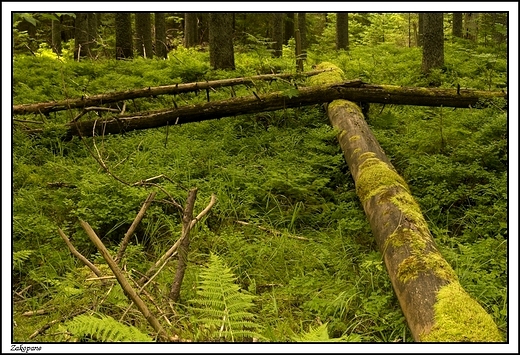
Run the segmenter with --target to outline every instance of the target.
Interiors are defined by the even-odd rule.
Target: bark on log
[[[316,75],[325,71],[331,71],[327,70],[316,70],[304,73],[292,74],[269,74],[246,77],[200,82],[152,87],[113,93],[95,95],[76,99],[62,100],[53,102],[13,105],[13,115],[20,115],[32,113],[39,113],[46,114],[52,112],[77,108],[83,108],[93,106],[97,106],[118,101],[169,94],[177,94],[237,85],[254,85],[256,81],[294,78],[298,76],[311,76]]]
[[[116,134],[137,130],[206,120],[232,116],[243,114],[277,110],[321,103],[339,99],[346,99],[358,102],[375,102],[393,104],[403,104],[454,107],[468,107],[475,106],[483,98],[488,99],[504,97],[504,93],[462,90],[457,95],[457,90],[443,89],[411,88],[365,85],[359,80],[305,88],[300,88],[298,96],[289,97],[283,91],[264,95],[255,95],[251,97],[243,97],[193,105],[188,105],[174,109],[124,115],[92,121],[71,122],[67,124],[68,128],[64,139],[68,140],[77,135],[84,136]]]
[[[395,292],[414,338],[417,341],[446,342],[462,342],[473,341],[480,342],[503,341],[497,327],[488,313],[462,289],[453,270],[439,252],[419,207],[413,198],[405,181],[396,171],[368,127],[358,106],[346,100],[337,100],[328,105],[327,110],[331,125],[339,130],[338,139],[356,186],[356,192],[361,201],[380,251],[382,255]],[[330,82],[330,77],[321,80]]]

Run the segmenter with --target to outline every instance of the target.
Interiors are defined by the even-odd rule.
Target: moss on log
[[[356,191],[368,218],[378,247],[382,255],[395,292],[415,341],[448,342],[499,342],[503,340],[496,325],[480,304],[469,296],[459,284],[456,273],[438,251],[419,206],[414,199],[407,184],[394,168],[368,126],[359,107],[350,101],[336,100],[328,104],[327,111],[332,126],[339,130],[338,139],[356,186]],[[341,71],[335,70],[326,74],[321,74],[311,79],[316,84],[329,84],[344,80]],[[317,69],[336,67],[329,63],[322,63]]]

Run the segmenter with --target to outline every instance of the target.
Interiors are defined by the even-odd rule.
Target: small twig
[[[18,122],[25,123],[42,124],[43,124],[43,122],[37,121],[28,120],[20,119],[13,118],[13,121]]]
[[[85,279],[85,281],[99,281],[97,280],[101,281],[109,279],[115,279],[116,277],[112,275],[108,276],[105,276],[89,278]]]
[[[38,315],[43,315],[48,313],[53,310],[55,309],[53,308],[51,309],[42,309],[35,311],[29,311],[22,313],[22,316],[26,316],[28,317]]]
[[[74,255],[84,264],[92,270],[98,277],[102,277],[103,276],[100,270],[85,257],[80,253],[76,250],[76,249],[72,244],[69,239],[59,227],[58,230],[60,236],[64,241],[71,252]]]
[[[64,321],[70,318],[72,318],[89,311],[88,309],[84,309],[84,310],[77,311],[70,314],[54,320],[46,324],[36,331],[29,336],[29,339],[32,339],[41,334],[42,334],[53,325]]]
[[[118,264],[121,260],[131,237],[135,231],[140,222],[144,216],[146,211],[153,201],[157,192],[153,191],[155,192],[150,193],[141,208],[139,212],[126,233],[121,243],[120,247],[114,260]]]
[[[215,194],[212,194],[211,197],[209,204],[207,205],[205,209],[198,214],[190,223],[190,229],[192,229],[198,221],[200,221],[211,209],[216,202],[217,200],[217,198]]]

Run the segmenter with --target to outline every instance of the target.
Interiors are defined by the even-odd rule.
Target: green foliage
[[[408,342],[412,339],[376,245],[342,153],[322,108],[318,105],[95,138],[96,147],[112,174],[130,183],[165,174],[155,182],[182,205],[189,187],[200,188],[194,211],[203,210],[213,192],[219,201],[192,232],[188,267],[181,292],[183,301],[175,306],[175,323],[184,338],[202,341],[247,341],[253,337],[269,341],[319,341]],[[97,264],[103,261],[77,222],[78,218],[89,222],[113,254],[151,189],[124,185],[109,176],[90,155],[87,147],[94,151],[93,139],[62,141],[60,125],[73,119],[78,112],[60,112],[31,119],[41,120],[46,133],[36,138],[14,129],[12,150],[13,162],[13,290],[23,293],[23,299],[16,297],[14,339],[24,341],[40,327],[80,307],[93,308],[97,313],[121,319],[129,303],[120,286],[85,280],[93,275],[71,256],[56,230],[62,228],[79,251]],[[418,202],[441,252],[455,270],[463,287],[490,313],[502,332],[507,331],[508,145],[507,116],[498,106],[479,110],[370,105],[369,125]],[[15,55],[13,59],[13,100],[15,104],[49,101],[151,86],[294,70],[293,41],[284,47],[283,58],[272,58],[265,35],[264,14],[250,14],[257,25],[236,49],[236,72],[210,71],[208,51],[204,47],[172,49],[167,60],[116,61],[111,59],[74,62],[69,50],[73,41],[64,44],[63,56],[57,59],[45,44],[30,45],[36,56]],[[416,86],[428,84],[420,74],[421,48],[407,48],[407,15],[349,13],[350,51],[333,51],[335,15],[307,14],[309,49],[306,67],[328,60],[342,69],[347,79],[360,78],[368,83]],[[507,84],[507,52],[461,41],[445,42],[446,69],[434,73],[445,88],[503,89]],[[157,196],[135,232],[123,260],[131,277],[139,277],[181,234],[181,214],[163,201],[169,197],[159,188]],[[234,87],[237,96],[282,91],[289,97],[297,94],[293,85],[305,86],[304,80],[257,82],[254,88]],[[170,261],[148,289],[161,310],[169,309],[167,298],[176,263]],[[170,96],[128,101],[127,112],[173,107]],[[174,96],[178,105],[206,102],[206,94],[190,93]],[[126,312],[127,321],[142,330],[148,325],[136,309]],[[47,318],[25,317],[23,311],[55,308]],[[236,304],[237,319],[232,319],[222,306],[223,300]],[[229,90],[211,91],[211,100],[230,98]],[[52,342],[62,339],[50,331],[39,339]],[[217,280],[228,285],[211,294]],[[96,119],[93,112],[81,119]],[[56,187],[59,181],[70,187]]]
[[[99,318],[94,316],[86,315],[80,315],[69,321],[66,325],[68,331],[72,333],[73,336],[81,340],[86,339],[90,339],[96,342],[150,342],[154,340],[148,335],[143,333],[137,328],[120,323],[111,317],[103,316]]]
[[[215,341],[240,341],[250,337],[258,337],[259,326],[254,320],[254,315],[248,311],[253,305],[252,301],[254,297],[240,291],[240,287],[235,282],[236,279],[231,271],[217,255],[211,254],[209,263],[207,268],[199,274],[200,282],[198,289],[197,298],[190,301],[195,305],[192,309],[194,316],[194,323],[198,325],[201,339],[196,340]]]

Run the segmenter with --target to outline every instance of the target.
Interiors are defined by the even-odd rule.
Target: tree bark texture
[[[155,39],[155,53],[157,57],[166,59],[168,51],[167,47],[166,38],[166,30],[165,13],[154,13]]]
[[[271,13],[271,25],[273,48],[274,52],[273,53],[274,57],[282,57],[283,48],[284,28],[284,21],[285,13]]]
[[[116,13],[115,16],[116,47],[116,59],[129,59],[133,58],[133,41],[132,34],[131,13]]]
[[[424,74],[428,74],[433,69],[440,69],[444,64],[444,45],[443,22],[443,13],[424,13],[423,16],[424,27],[423,40],[423,48],[422,71]]]
[[[349,48],[348,17],[348,13],[343,12],[337,13],[336,32],[336,49],[339,50],[343,49],[344,50],[348,50]]]
[[[140,55],[145,58],[152,58],[153,56],[152,44],[151,29],[151,20],[150,13],[135,13],[136,34],[137,38],[137,50]]]
[[[300,32],[301,46],[302,52],[305,53],[307,49],[307,41],[306,20],[306,13],[298,13],[297,16],[298,26],[297,26]]]
[[[284,29],[284,44],[288,44],[289,41],[291,37],[294,37],[295,27],[295,14],[294,12],[290,12],[285,14]]]
[[[232,25],[233,13],[210,13],[209,18],[210,24],[209,28],[210,64],[213,69],[228,69],[235,70],[233,41],[233,29]]]
[[[53,50],[56,54],[61,55],[62,48],[61,41],[61,21],[59,20],[52,20],[51,25],[51,45]]]
[[[468,341],[502,341],[500,334],[490,315],[460,287],[455,272],[439,252],[420,209],[411,194],[408,185],[395,169],[372,133],[357,105],[347,100],[336,100],[328,105],[327,112],[332,126],[339,130],[338,139],[356,186],[356,192],[368,217],[378,248],[382,255],[394,289],[415,341],[461,342]],[[440,309],[447,304],[445,298],[451,298],[455,306],[451,309]],[[330,83],[333,79],[329,76],[321,80]],[[319,82],[321,74],[313,79]]]
[[[96,56],[97,46],[97,35],[98,27],[97,14],[95,13],[88,13],[88,54],[90,58],[94,58]]]
[[[453,15],[452,33],[454,37],[462,38],[462,16],[463,14],[459,12],[454,12]]]
[[[115,117],[91,121],[72,122],[67,124],[68,130],[65,139],[69,139],[76,135],[86,136],[122,133],[137,130],[207,120],[244,114],[298,107],[331,101],[338,99],[345,99],[356,102],[371,102],[391,104],[401,104],[427,106],[461,107],[467,108],[476,105],[481,98],[490,98],[505,97],[505,93],[461,90],[458,95],[456,89],[449,89],[405,88],[401,87],[364,85],[360,80],[348,82],[304,88],[300,88],[298,96],[288,96],[282,92],[278,92],[262,95],[254,95],[200,104],[183,106],[176,109],[165,110],[135,114],[120,115]]]
[[[89,40],[88,35],[88,13],[76,13],[75,26],[74,54],[74,60],[78,60],[81,58],[87,57],[89,52],[88,45]]]
[[[197,23],[197,13],[184,13],[184,47],[189,48],[193,47],[199,44],[198,38]]]

